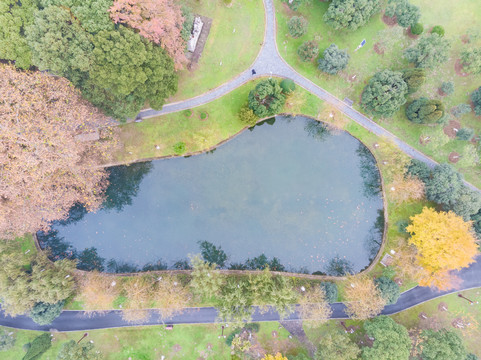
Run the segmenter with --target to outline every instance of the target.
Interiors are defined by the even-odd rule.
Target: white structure
[[[200,17],[195,17],[194,21],[192,34],[187,47],[189,52],[194,52],[200,35],[204,24],[203,23]]]

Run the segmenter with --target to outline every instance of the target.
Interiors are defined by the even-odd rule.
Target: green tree
[[[406,101],[406,96],[408,92],[408,87],[400,72],[396,72],[389,70],[383,70],[374,75],[364,89],[362,96],[362,105],[365,110],[374,115],[385,117],[391,117]]]
[[[338,291],[337,286],[335,283],[331,282],[323,282],[319,285],[324,292],[326,296],[326,299],[328,303],[332,303],[337,302],[338,296]]]
[[[445,329],[442,329],[436,332],[432,330],[424,330],[422,333],[422,341],[418,347],[422,360],[466,360],[467,353],[461,338],[453,331],[449,331]]]
[[[416,6],[410,3],[406,0],[402,0],[397,3],[395,13],[397,20],[398,24],[402,27],[407,28],[414,26],[419,20],[421,16],[420,9]]]
[[[13,332],[9,331],[8,331],[4,329],[0,334],[0,352],[2,351],[6,351],[12,348],[14,345],[16,341],[16,337],[15,337]]]
[[[346,50],[340,50],[336,44],[331,44],[323,53],[323,57],[318,60],[318,68],[323,71],[329,74],[334,75],[340,71],[346,68],[349,61],[350,57]]]
[[[448,41],[437,34],[431,34],[423,36],[416,45],[404,51],[404,56],[409,62],[414,63],[416,67],[432,69],[447,61],[448,60],[450,45]]]
[[[356,343],[352,342],[348,336],[349,335],[342,334],[338,332],[333,331],[324,336],[322,336],[316,352],[314,358],[316,360],[353,360],[358,359],[359,353],[360,355],[360,350]]]
[[[431,33],[436,34],[437,34],[441,37],[443,37],[445,33],[445,31],[443,27],[439,25],[437,25],[432,28]]]
[[[252,312],[252,297],[248,282],[244,281],[228,281],[222,288],[221,294],[219,297],[219,305],[216,306],[218,313],[218,318],[223,322],[232,323],[234,327],[241,327],[244,322],[248,322],[251,320]]]
[[[221,268],[225,266],[225,262],[227,261],[227,257],[226,253],[222,250],[221,246],[217,247],[214,244],[204,240],[198,243],[201,250],[201,254],[204,260],[210,264],[208,265],[216,265]]]
[[[444,94],[448,95],[452,95],[453,94],[455,89],[454,83],[453,81],[449,81],[447,82],[443,82],[441,86],[441,90]]]
[[[451,165],[445,163],[436,166],[432,172],[432,176],[425,182],[426,188],[426,196],[428,200],[436,202],[436,203],[445,205],[454,204],[458,198],[460,193],[464,186],[462,175],[457,172]]]
[[[411,33],[414,35],[419,35],[423,33],[424,29],[423,25],[421,23],[417,23],[413,25],[412,25],[410,29]]]
[[[481,48],[475,48],[477,49],[472,49],[466,50],[461,53],[461,59],[463,64],[463,68],[469,73],[476,74],[480,74],[481,72]]]
[[[386,301],[387,305],[396,303],[400,295],[400,290],[399,285],[389,278],[383,276],[375,279],[375,284],[380,291],[382,296]]]
[[[319,47],[316,41],[307,41],[300,45],[297,51],[298,54],[301,61],[305,62],[309,62],[315,59],[317,56],[319,52]]]
[[[354,30],[364,25],[368,22],[372,15],[380,11],[380,0],[333,0],[330,5],[326,13],[324,14],[323,19],[325,23],[337,30],[343,29]]]
[[[259,118],[263,118],[274,115],[280,112],[284,105],[286,99],[278,82],[271,78],[259,82],[254,89],[250,91],[248,98],[249,107]]]
[[[421,124],[430,124],[438,122],[444,115],[445,111],[444,104],[439,100],[422,97],[414,101],[408,105],[405,112],[408,119],[414,123]]]
[[[474,135],[474,130],[470,128],[462,128],[456,133],[456,137],[460,140],[463,140],[468,141],[472,139]]]
[[[289,79],[284,79],[280,81],[280,86],[284,94],[289,94],[294,91],[295,91],[296,87],[295,83],[293,80]]]
[[[51,347],[51,337],[49,333],[43,333],[35,338],[30,344],[27,352],[21,360],[36,360],[40,359],[43,354]]]
[[[449,210],[453,211],[458,215],[462,217],[465,221],[469,221],[472,215],[475,215],[481,208],[481,195],[479,192],[472,190],[465,186],[464,185],[457,194],[457,196],[454,202],[447,204],[442,208],[447,211]]]
[[[474,91],[473,92],[471,95],[471,99],[473,103],[474,107],[474,111],[476,115],[481,116],[481,87],[480,87]]]
[[[80,344],[73,340],[71,340],[63,344],[57,356],[57,360],[102,360],[103,356],[97,351],[96,351],[93,343],[87,342]]]
[[[454,107],[453,107],[451,111],[454,116],[458,118],[465,114],[470,113],[472,110],[471,106],[468,104],[460,104]]]
[[[403,71],[402,74],[403,79],[406,83],[408,87],[408,91],[409,93],[413,93],[417,91],[425,82],[426,78],[426,73],[424,69],[418,68],[410,68]]]
[[[293,38],[297,38],[305,34],[307,30],[308,22],[304,17],[300,16],[294,16],[292,17],[291,17],[287,24],[289,33]]]
[[[32,52],[32,63],[41,70],[48,70],[60,76],[66,77],[76,85],[79,85],[81,81],[87,77],[92,63],[92,54],[93,46],[89,34],[84,31],[80,25],[80,22],[72,15],[68,9],[55,6],[50,6],[42,10],[36,11],[33,24],[27,27],[26,34],[27,40]]]
[[[23,30],[33,23],[33,13],[37,9],[35,0],[26,0],[22,1],[12,0],[0,0],[0,59],[10,60],[14,60],[16,68],[28,69],[32,64],[31,55],[31,51]]]
[[[365,322],[363,326],[367,336],[374,339],[372,347],[367,346],[362,348],[362,360],[405,360],[409,359],[411,345],[411,341],[407,329],[403,326],[397,323],[388,316],[381,316]]]
[[[90,94],[89,99],[95,104],[109,112],[113,110],[110,100],[119,100],[124,99],[134,107],[128,110],[136,110],[129,116],[134,116],[147,100],[152,109],[160,109],[165,102],[165,98],[173,94],[177,89],[177,76],[174,72],[174,66],[173,62],[162,48],[144,39],[131,30],[120,25],[118,31],[100,31],[93,38],[94,49],[92,54],[94,59],[90,74],[90,81],[83,90]],[[97,100],[91,95],[100,95],[97,90],[92,93],[91,85],[101,91],[107,91],[107,95],[115,96],[103,105],[105,97],[99,96]]]
[[[182,10],[182,16],[184,19],[182,26],[181,35],[184,40],[184,41],[188,41],[190,39],[193,25],[195,16],[192,10],[192,9],[187,6],[183,6],[181,10]]]
[[[218,294],[220,290],[224,283],[224,278],[216,268],[216,264],[209,264],[208,262],[204,261],[197,255],[190,259],[192,268],[191,279],[190,285],[194,293],[198,295],[203,298],[209,298]]]
[[[238,117],[241,122],[248,126],[252,126],[256,124],[259,119],[259,118],[253,111],[253,110],[248,107],[248,104],[247,104],[241,108],[238,113]]]
[[[53,304],[46,303],[42,302],[36,303],[30,312],[29,315],[36,324],[43,325],[47,325],[52,323],[61,313],[64,305],[64,301],[60,301],[60,302]]]

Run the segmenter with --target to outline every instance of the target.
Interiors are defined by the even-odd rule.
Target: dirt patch
[[[430,137],[426,136],[420,135],[419,139],[419,143],[424,146],[425,145],[427,145],[430,141]]]
[[[278,336],[278,332],[274,330],[274,331],[271,332],[271,334],[273,338],[277,338]]]
[[[378,42],[374,44],[374,51],[379,55],[384,55],[385,49],[385,48],[384,44]]]
[[[444,96],[448,95],[444,93],[441,88],[438,88],[438,91],[437,91],[439,95],[444,97]]]
[[[459,161],[460,157],[459,158],[459,153],[455,152],[452,152],[450,153],[448,158],[451,163],[457,163]]]
[[[465,77],[469,75],[468,73],[464,72],[463,67],[461,60],[462,59],[457,59],[455,63],[455,71],[457,75],[461,77]]]
[[[390,17],[383,15],[382,19],[385,24],[389,26],[393,26],[397,24],[397,18],[396,16]]]
[[[438,306],[438,311],[448,311],[448,305],[444,302],[440,302]]]
[[[283,2],[282,5],[283,9],[287,16],[288,15],[290,17],[296,14],[295,13],[290,7],[289,7],[287,3]]]
[[[411,32],[411,28],[409,28],[404,31],[405,35],[406,35],[410,38],[412,39],[416,39],[419,38],[419,35],[416,35]]]
[[[461,35],[461,40],[463,44],[466,44],[470,42],[470,38],[469,35],[465,34],[463,35]]]
[[[446,125],[443,129],[443,131],[450,139],[456,138],[457,130],[461,129],[461,125],[459,121],[457,120],[450,120],[450,121],[447,126]]]
[[[174,352],[178,352],[182,349],[181,345],[177,344],[174,344],[172,348],[173,353]]]

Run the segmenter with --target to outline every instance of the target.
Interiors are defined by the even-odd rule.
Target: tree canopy
[[[462,340],[454,331],[450,331],[445,329],[438,330],[440,331],[426,330],[422,331],[422,341],[418,347],[420,351],[421,357],[424,360],[465,360],[467,356],[467,353]]]
[[[421,16],[420,9],[416,6],[410,3],[406,0],[402,0],[397,2],[395,10],[395,13],[398,24],[402,27],[407,28],[414,26],[419,20]]]
[[[422,37],[417,44],[412,47],[405,50],[404,56],[409,62],[414,63],[416,67],[432,69],[445,62],[448,60],[450,45],[448,41],[436,33],[432,33]]]
[[[372,16],[380,10],[380,0],[333,0],[330,5],[326,13],[324,14],[323,19],[327,24],[337,30],[343,29],[354,30],[366,24]]]
[[[409,243],[417,247],[417,261],[423,268],[426,273],[420,281],[420,285],[426,285],[435,286],[441,289],[451,286],[446,281],[447,274],[452,270],[458,270],[472,263],[478,251],[475,237],[472,231],[472,227],[471,223],[465,221],[453,212],[437,212],[431,208],[424,207],[422,212],[410,218],[412,223],[405,229],[411,234]]]
[[[375,279],[375,284],[380,291],[381,295],[386,301],[387,305],[396,303],[400,295],[400,289],[399,285],[389,278],[384,276]]]
[[[274,115],[280,112],[284,105],[286,98],[277,80],[271,78],[259,82],[254,89],[250,91],[248,98],[249,108],[252,109],[259,118],[263,118]]]
[[[409,93],[413,93],[417,91],[424,83],[426,79],[426,74],[424,69],[420,68],[408,68],[402,72],[402,76],[408,87],[408,91]]]
[[[481,48],[474,48],[476,49],[471,49],[463,51],[461,54],[461,58],[463,65],[464,70],[468,72],[473,74],[477,74],[481,73]]]
[[[88,342],[84,342],[80,344],[73,340],[70,340],[62,345],[59,352],[57,356],[57,360],[102,360],[104,357],[100,353],[96,351],[93,343]]]
[[[332,360],[353,360],[358,359],[359,353],[360,355],[360,350],[356,343],[352,342],[348,336],[344,334],[334,331],[332,331],[324,336],[322,336],[314,358],[316,360],[323,360],[327,359]]]
[[[439,204],[448,205],[455,203],[464,184],[462,175],[454,169],[454,167],[445,163],[436,166],[432,172],[430,177],[426,180],[426,195],[428,200],[433,201]]]
[[[377,288],[372,279],[364,275],[358,275],[356,276],[350,276],[347,280],[348,284],[345,288],[346,310],[346,314],[356,319],[365,320],[373,317],[379,314],[384,307],[386,303],[379,289]]]
[[[403,326],[397,323],[388,316],[380,316],[365,322],[363,326],[367,336],[371,338],[374,338],[372,347],[366,346],[362,348],[362,360],[405,360],[409,358],[411,346],[411,341],[407,329]]]
[[[473,92],[471,95],[471,99],[473,103],[474,107],[474,111],[476,115],[481,116],[481,87],[480,87],[474,91]]]
[[[389,70],[386,69],[375,74],[366,86],[362,94],[362,105],[365,110],[374,115],[385,117],[391,117],[406,101],[406,96],[408,92],[408,86],[403,78],[402,73]]]
[[[439,121],[443,117],[445,113],[445,109],[444,105],[440,100],[434,99],[430,99],[423,97],[415,100],[407,106],[406,111],[406,115],[408,119],[414,123],[420,124],[435,123]]]
[[[350,57],[346,50],[340,50],[336,44],[331,44],[328,48],[323,51],[323,57],[318,60],[319,69],[329,74],[334,75],[340,71],[346,68],[349,61]]]

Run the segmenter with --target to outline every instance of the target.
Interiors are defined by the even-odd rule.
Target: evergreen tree
[[[323,57],[318,61],[319,69],[329,74],[334,75],[340,71],[346,68],[349,61],[350,57],[347,52],[347,50],[340,50],[336,44],[331,44],[323,53]]]

